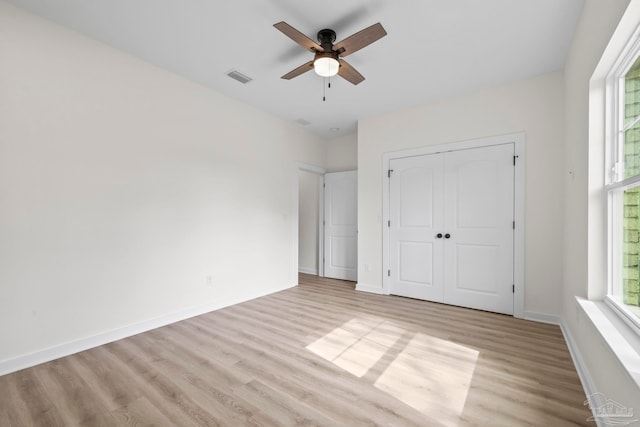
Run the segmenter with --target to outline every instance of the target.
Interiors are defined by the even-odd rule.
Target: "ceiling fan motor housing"
[[[318,32],[317,37],[319,43],[325,50],[326,51],[325,45],[328,44],[331,48],[336,39],[336,32],[330,29],[323,29]]]
[[[314,61],[320,58],[326,58],[324,57],[332,58],[338,61],[339,56],[338,52],[333,50],[333,43],[336,39],[336,34],[334,30],[328,29],[323,29],[318,32],[317,37],[318,41],[320,45],[324,51],[320,52],[316,51]]]

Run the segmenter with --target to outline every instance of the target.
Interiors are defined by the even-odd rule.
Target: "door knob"
[[[452,236],[448,233],[446,233],[444,236],[445,239],[448,239]]]
[[[438,233],[436,236],[436,238],[440,239],[444,236],[443,235],[442,233]]]

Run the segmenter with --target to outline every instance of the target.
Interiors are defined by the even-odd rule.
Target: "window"
[[[608,79],[607,85],[609,110],[607,116],[609,162],[607,166],[609,179],[606,187],[609,201],[609,247],[610,261],[609,288],[607,301],[622,314],[628,322],[640,329],[640,39],[636,39],[621,57]]]

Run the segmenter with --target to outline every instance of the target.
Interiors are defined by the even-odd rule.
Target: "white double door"
[[[513,315],[514,203],[514,143],[397,159],[390,161],[390,249],[390,293],[399,295]]]

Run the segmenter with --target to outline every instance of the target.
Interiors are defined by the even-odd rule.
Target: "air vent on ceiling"
[[[312,123],[304,119],[300,118],[296,120],[295,119],[295,123],[300,124],[298,125],[306,126]]]
[[[226,74],[228,75],[228,76],[239,82],[243,84],[245,84],[253,80],[253,79],[241,73],[236,70],[232,70]]]

